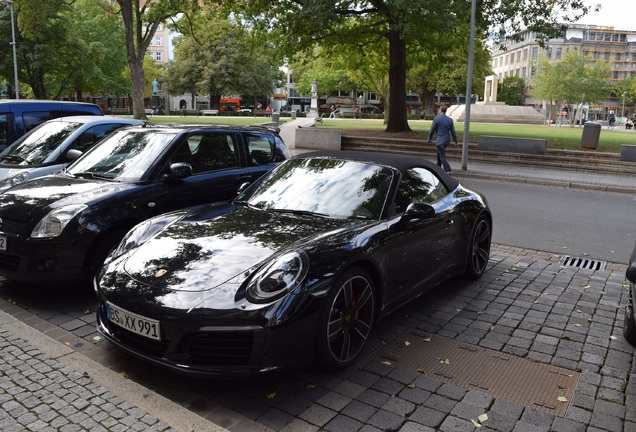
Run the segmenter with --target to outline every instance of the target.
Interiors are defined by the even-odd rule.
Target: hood
[[[238,287],[261,263],[279,252],[306,247],[313,241],[352,225],[352,220],[339,220],[263,211],[238,206],[234,211],[212,219],[206,219],[204,209],[171,225],[159,234],[133,251],[123,264],[126,273],[135,280],[165,293],[171,291],[203,292],[223,286],[232,291],[227,293],[233,297]]]
[[[37,222],[52,209],[71,204],[83,203],[88,204],[103,197],[126,188],[127,184],[115,183],[98,180],[80,179],[63,176],[53,175],[32,180],[13,187],[0,194],[0,217],[15,218],[19,214],[20,220]]]

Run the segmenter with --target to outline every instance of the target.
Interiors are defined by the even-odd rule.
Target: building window
[[[521,77],[525,79],[526,77],[527,68],[525,67],[523,67],[522,70],[522,75]]]
[[[615,60],[620,61],[622,56],[621,57],[621,53],[615,53]]]
[[[614,79],[618,79],[619,77],[619,73],[618,71],[614,71],[613,73],[613,77]]]
[[[546,56],[551,59],[552,57],[552,47],[548,47],[546,50]]]
[[[560,59],[562,55],[562,47],[557,47],[556,50],[555,57],[556,59]]]
[[[523,59],[525,62],[528,58],[528,49],[524,49],[523,52]]]
[[[160,51],[150,51],[150,54],[154,61],[162,61],[162,54],[164,54]]]
[[[159,36],[155,35],[151,41],[150,44],[150,46],[162,46],[162,36]]]
[[[593,54],[593,58],[594,60],[598,60],[600,57],[600,53],[598,52],[594,52]]]
[[[533,47],[532,50],[532,59],[537,59],[538,57],[538,47]]]
[[[605,52],[604,55],[604,60],[605,60],[609,61],[611,57],[611,53],[609,52]]]
[[[519,77],[520,71],[518,67],[515,72],[515,76]]]
[[[508,59],[509,57],[507,54],[505,57],[505,65],[509,64],[508,63]]]
[[[510,56],[510,63],[513,64],[514,62],[514,58],[515,56],[513,52]]]
[[[517,54],[516,62],[519,63],[521,58],[521,51],[517,51],[516,56]]]

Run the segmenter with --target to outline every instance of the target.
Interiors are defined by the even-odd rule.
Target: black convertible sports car
[[[414,157],[364,152],[322,152],[302,155],[288,160],[244,190],[234,202],[204,205],[160,215],[132,228],[106,261],[94,284],[98,297],[98,329],[106,338],[125,349],[152,362],[184,373],[228,376],[310,366],[316,359],[322,366],[335,370],[350,365],[360,354],[376,320],[452,276],[463,275],[478,279],[486,269],[490,251],[492,218],[484,196],[465,187],[430,162]]]

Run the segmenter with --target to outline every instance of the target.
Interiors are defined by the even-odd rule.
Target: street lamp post
[[[18,76],[17,67],[16,44],[15,34],[14,15],[14,4],[13,0],[0,0],[0,2],[7,3],[10,5],[11,30],[12,30],[12,39],[11,43],[13,52],[13,57],[14,79],[14,85],[15,89],[16,99],[19,99],[19,91]]]
[[[625,100],[626,93],[625,91],[622,95],[623,100],[622,101],[622,109],[621,118],[624,122],[624,118]]]

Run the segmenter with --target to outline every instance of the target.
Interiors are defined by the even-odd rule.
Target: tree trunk
[[[387,127],[385,131],[394,133],[411,131],[407,121],[406,104],[406,42],[398,32],[394,30],[389,30],[389,44],[390,56],[389,71],[390,103],[388,109],[388,118]]]
[[[144,79],[143,57],[128,61],[131,69],[132,85],[132,106],[133,118],[138,119],[146,119],[144,103]]]

